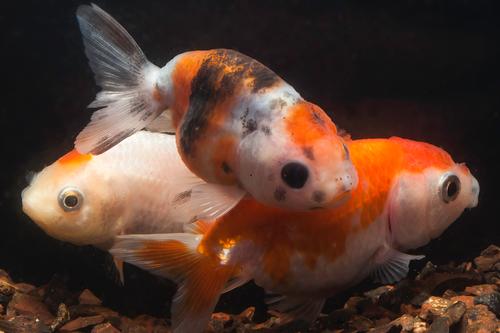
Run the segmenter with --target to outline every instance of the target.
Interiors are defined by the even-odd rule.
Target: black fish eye
[[[307,167],[300,163],[296,162],[290,162],[283,167],[281,171],[281,177],[285,184],[292,188],[297,189],[302,188],[305,184],[308,178],[309,174]]]
[[[58,198],[59,204],[62,209],[66,211],[74,211],[80,208],[83,202],[83,195],[78,189],[74,188],[64,188],[60,193]]]
[[[452,174],[445,174],[442,178],[441,187],[440,191],[442,200],[446,203],[453,201],[457,198],[461,188],[461,185],[460,180],[456,175]]]

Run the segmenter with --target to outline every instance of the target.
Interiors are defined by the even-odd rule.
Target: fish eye
[[[460,180],[456,175],[448,173],[442,176],[441,180],[440,193],[442,200],[446,203],[452,202],[457,198],[461,188],[461,184]]]
[[[300,163],[296,162],[290,162],[283,167],[281,171],[281,177],[284,182],[290,187],[295,189],[299,189],[303,187],[306,182],[308,178],[309,174],[307,167]]]
[[[77,189],[72,187],[69,187],[62,189],[58,197],[58,201],[61,208],[65,211],[74,211],[80,208],[83,202],[83,194]]]

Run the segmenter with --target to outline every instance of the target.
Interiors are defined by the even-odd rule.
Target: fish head
[[[113,200],[113,196],[106,183],[106,179],[90,167],[92,156],[79,154],[73,151],[42,170],[33,177],[29,185],[22,192],[22,207],[24,212],[51,237],[78,245],[97,244],[103,244],[109,241],[111,237],[111,230],[106,222],[111,218],[116,210],[109,206]]]
[[[457,220],[464,210],[473,208],[477,206],[480,187],[478,181],[464,164],[455,163],[448,154],[440,148],[428,144],[420,143],[421,145],[413,158],[407,161],[408,168],[400,173],[391,191],[388,218],[392,237],[398,248],[405,249],[417,248],[426,244],[431,240],[441,235],[447,227]]]
[[[337,134],[336,127],[327,115],[318,107],[307,102],[302,102],[285,113],[285,120],[275,124],[269,131],[256,131],[248,136],[241,142],[238,154],[240,179],[244,188],[258,201],[273,206],[302,211],[306,210],[336,207],[349,198],[352,190],[357,186],[358,176],[350,158],[349,149],[342,137]]]

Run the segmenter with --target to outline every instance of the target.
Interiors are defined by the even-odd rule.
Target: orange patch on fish
[[[300,146],[307,146],[313,144],[316,140],[324,138],[326,136],[334,136],[337,132],[336,127],[332,121],[321,108],[309,102],[304,101],[293,106],[288,112],[285,120],[286,124],[286,128],[293,141]]]
[[[92,159],[92,154],[80,154],[77,150],[73,150],[68,153],[60,158],[58,162],[64,165],[75,165],[83,163],[88,161]]]

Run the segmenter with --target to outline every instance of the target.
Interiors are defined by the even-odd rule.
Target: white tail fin
[[[81,153],[88,153],[99,154],[107,150],[135,132],[145,127],[155,119],[166,107],[155,98],[155,84],[159,68],[148,61],[142,51],[134,40],[120,24],[96,5],[83,5],[78,7],[77,16],[90,66],[94,73],[96,82],[103,90],[97,94],[95,101],[88,106],[94,108],[102,108],[93,114],[90,122],[76,138],[75,147]]]

